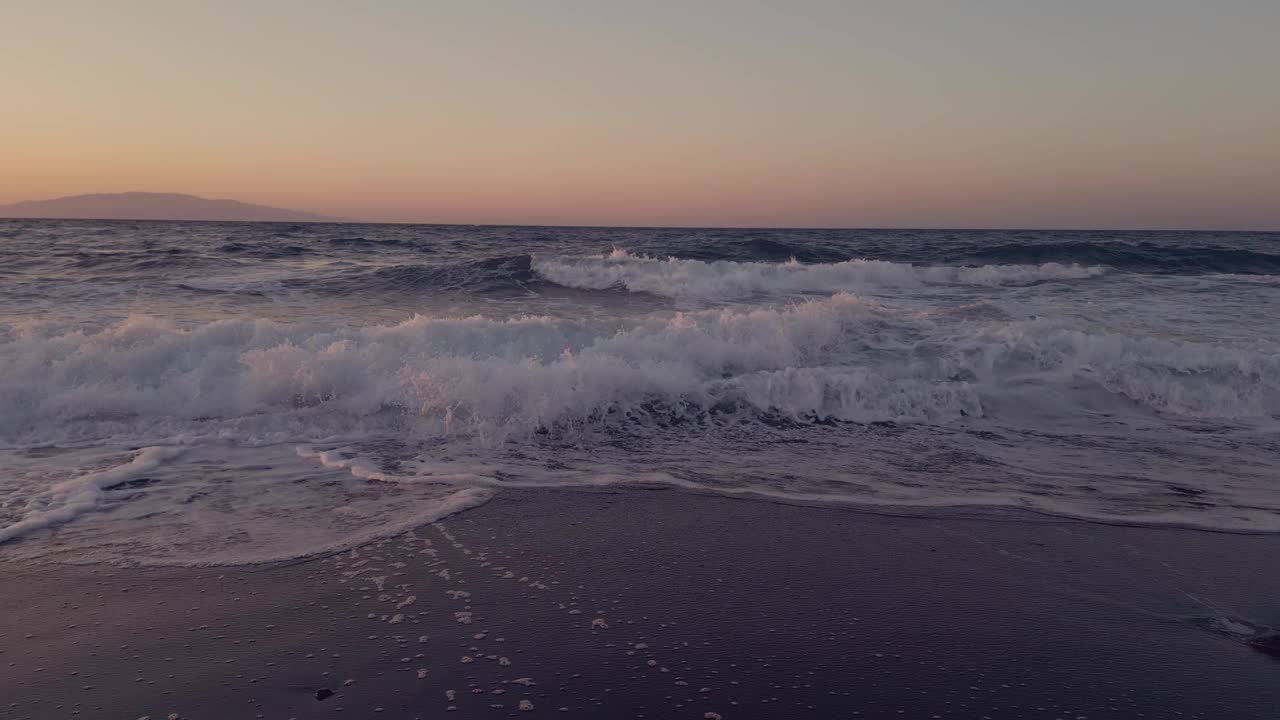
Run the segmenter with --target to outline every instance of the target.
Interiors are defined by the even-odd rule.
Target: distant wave
[[[535,279],[531,269],[532,258],[528,255],[511,255],[473,260],[427,264],[403,264],[373,269],[362,268],[337,275],[317,278],[298,278],[287,282],[291,286],[328,294],[390,293],[449,292],[462,291],[479,294],[522,289],[524,284]]]
[[[569,287],[602,290],[616,287],[668,297],[711,299],[736,299],[769,294],[830,293],[880,287],[913,288],[929,285],[1023,285],[1054,280],[1075,280],[1095,277],[1106,272],[1104,268],[1050,263],[1038,265],[990,265],[978,267],[924,266],[875,260],[857,260],[820,264],[711,261],[636,256],[622,249],[602,256],[535,258],[532,267],[538,275],[554,283]]]
[[[1027,240],[1010,240],[1019,233],[991,233],[991,239],[978,242],[967,233],[933,233],[904,231],[885,237],[876,232],[810,233],[789,235],[783,231],[757,235],[746,231],[729,237],[709,236],[697,242],[645,243],[632,248],[635,254],[658,258],[675,257],[686,260],[779,263],[793,260],[806,264],[832,264],[863,259],[927,266],[975,267],[985,265],[1075,265],[1144,274],[1225,274],[1280,275],[1280,244],[1272,251],[1265,241],[1255,236],[1241,240],[1223,238],[1222,245],[1194,244],[1208,242],[1208,238],[1185,238],[1173,233],[1157,242],[1122,236],[1113,239],[1102,233],[1077,234],[1073,237],[1054,239],[1052,233],[1029,233]]]
[[[423,253],[431,253],[435,250],[429,245],[419,240],[417,241],[408,238],[396,237],[383,238],[358,236],[343,236],[327,239],[329,245],[340,248],[361,249],[408,249]]]
[[[654,244],[642,244],[643,250],[580,255],[532,247],[483,257],[440,243],[437,239],[399,231],[394,235],[369,237],[344,235],[319,240],[278,233],[264,239],[225,235],[213,246],[155,245],[152,240],[120,247],[89,245],[17,256],[1,272],[34,277],[88,279],[99,282],[154,280],[178,275],[180,284],[198,291],[213,281],[259,296],[279,290],[297,290],[337,296],[437,293],[488,295],[528,295],[544,283],[582,290],[620,290],[694,301],[729,301],[776,295],[803,295],[954,286],[1012,287],[1042,283],[1083,281],[1110,273],[1231,276],[1258,281],[1280,278],[1280,253],[1270,253],[1256,240],[1251,248],[1101,241],[1011,242],[989,245],[931,240],[895,245],[879,241],[866,243],[865,251],[855,253],[849,241],[790,239],[783,237],[709,238],[701,243],[671,244],[669,252]]]
[[[813,263],[836,262],[849,259],[837,250],[826,247],[819,243],[790,242],[772,238],[752,238],[742,242],[738,250],[742,255],[732,258],[727,257],[719,259],[756,260],[781,262],[790,261]]]
[[[267,260],[285,258],[303,255],[311,252],[310,248],[301,245],[293,244],[286,245],[259,243],[246,243],[231,241],[223,244],[219,249],[220,253],[241,257],[249,257]]]
[[[1254,274],[1263,275],[1280,274],[1280,255],[1238,248],[1157,245],[1149,242],[1131,243],[1107,242],[1061,242],[1004,244],[977,248],[965,253],[963,257],[971,261],[1007,263],[1071,263],[1105,266],[1128,272],[1162,274]]]

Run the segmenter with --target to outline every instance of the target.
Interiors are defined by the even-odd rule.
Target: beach
[[[0,28],[0,97],[0,334],[0,720],[417,720],[563,717],[614,720],[1280,720],[1280,118],[1279,2],[876,2],[720,3],[169,2],[7,3]]]
[[[244,567],[148,568],[5,563],[0,608],[0,676],[6,718],[390,718],[545,716],[667,718],[903,717],[916,718],[1272,718],[1280,704],[1280,661],[1248,642],[1277,623],[1279,536],[1101,525],[1009,511],[970,518],[953,513],[911,517],[660,490],[508,490],[488,504],[399,536],[340,553],[283,564]]]

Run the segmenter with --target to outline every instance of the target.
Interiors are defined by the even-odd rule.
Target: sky
[[[1078,0],[664,1],[382,1],[0,0],[0,203],[96,192],[155,191],[228,198],[371,221],[661,226],[1139,228],[1280,229],[1280,1]]]

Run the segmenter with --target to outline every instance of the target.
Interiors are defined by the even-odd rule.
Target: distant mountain
[[[184,194],[140,192],[78,195],[47,200],[21,202],[9,205],[0,205],[0,217],[15,218],[87,219],[180,220],[317,222],[341,222],[341,218],[222,199],[210,199]]]

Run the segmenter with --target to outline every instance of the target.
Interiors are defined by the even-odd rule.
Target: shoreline
[[[1269,718],[1280,702],[1280,662],[1248,640],[1280,625],[1280,574],[1274,572],[1280,536],[1194,529],[1115,526],[1051,517],[902,516],[855,508],[754,501],[656,488],[506,491],[483,505],[357,550],[258,567],[129,568],[0,562],[7,580],[0,592],[0,686],[6,687],[6,718],[181,716],[187,718],[435,717],[453,707],[454,716],[683,717],[763,718],[800,716],[877,717],[1196,717]]]

